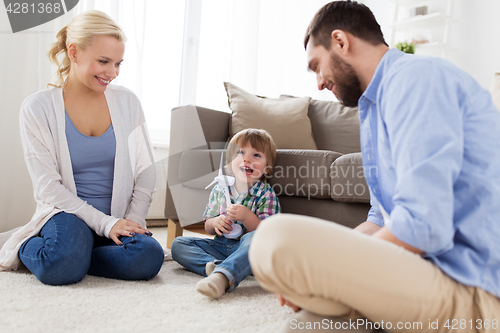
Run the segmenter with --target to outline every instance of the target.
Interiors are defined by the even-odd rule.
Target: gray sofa
[[[370,200],[368,188],[365,181],[360,151],[359,134],[359,123],[357,109],[344,107],[336,102],[310,100],[308,112],[313,134],[318,150],[278,150],[275,171],[269,181],[278,195],[283,212],[317,217],[353,227],[366,220]],[[182,227],[200,222],[211,190],[205,188],[217,174],[220,160],[230,136],[229,130],[231,118],[231,114],[198,106],[190,105],[173,109],[171,116],[170,154],[168,164],[167,191],[165,213],[169,226],[168,248],[176,236],[182,234]],[[293,98],[288,95],[281,98]]]

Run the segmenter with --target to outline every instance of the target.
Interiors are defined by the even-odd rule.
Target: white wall
[[[453,0],[452,22],[449,38],[449,48],[448,59],[470,74],[485,88],[489,89],[495,72],[500,72],[500,21],[497,16],[500,11],[500,0]],[[395,4],[388,0],[364,0],[363,2],[371,9],[382,28],[386,41],[390,44],[391,31],[387,26],[394,18]],[[429,13],[433,10],[441,9],[446,10],[446,0],[432,0],[425,3],[429,8]]]
[[[29,56],[33,54],[38,54],[38,44],[36,36],[31,34],[17,35],[2,33],[0,37],[1,50],[0,54],[1,74],[0,105],[0,182],[1,186],[0,197],[0,210],[1,214],[0,231],[6,231],[29,221],[34,211],[34,202],[31,183],[24,161],[23,157],[19,131],[19,109],[24,98],[38,90],[38,76],[36,72],[37,64],[36,59]],[[1,31],[6,31],[5,27],[2,23]],[[23,46],[21,53],[19,48],[20,44]],[[2,16],[0,22],[5,22]],[[23,70],[19,70],[22,65]]]
[[[59,28],[67,24],[68,18],[60,18],[36,28],[14,34],[12,34],[7,15],[4,10],[0,10],[0,162],[0,233],[25,224],[30,220],[35,210],[31,180],[24,161],[19,130],[19,110],[24,99],[39,90],[44,88],[51,75],[49,66],[39,64],[39,54],[45,55]]]
[[[470,74],[485,88],[489,89],[495,72],[500,72],[500,20],[498,16],[500,12],[500,1],[496,0],[455,0],[455,8],[453,16],[455,22],[451,28],[450,43],[450,60],[455,63]]]

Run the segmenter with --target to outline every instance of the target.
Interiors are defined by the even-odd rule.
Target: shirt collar
[[[259,197],[265,188],[267,186],[265,186],[266,184],[259,180],[256,184],[255,184],[249,189],[248,193],[252,195],[252,196]]]
[[[371,81],[365,91],[361,96],[360,101],[364,98],[369,99],[372,103],[376,103],[377,93],[384,74],[393,63],[402,56],[406,54],[405,53],[394,48],[395,49],[390,49],[386,52],[377,66],[377,67]]]
[[[238,196],[245,193],[256,197],[261,195],[266,186],[266,184],[259,180],[248,190],[244,192],[238,194]],[[229,186],[230,194],[235,196],[236,191],[232,188],[236,185]]]

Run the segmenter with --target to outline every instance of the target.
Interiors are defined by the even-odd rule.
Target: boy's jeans
[[[53,216],[42,228],[39,235],[31,238],[24,242],[19,250],[18,256],[27,268],[43,283],[51,285],[62,285],[78,282],[87,274],[111,278],[129,280],[148,280],[157,275],[163,263],[164,255],[161,245],[153,238],[140,234],[130,237],[119,237],[123,244],[119,246],[107,238],[98,236],[88,227],[86,223],[74,215],[62,212]]]
[[[187,269],[201,275],[206,276],[205,267],[208,262],[213,262],[218,265],[212,273],[218,272],[224,274],[229,280],[230,287],[227,291],[233,290],[241,281],[252,273],[248,257],[249,248],[254,232],[248,232],[242,236],[239,240],[229,239],[222,237],[218,237],[214,239],[206,239],[191,237],[177,237],[174,241],[171,248],[172,258]]]

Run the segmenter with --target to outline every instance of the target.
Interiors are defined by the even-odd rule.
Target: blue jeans
[[[64,285],[78,282],[87,274],[109,278],[129,280],[148,280],[157,275],[163,263],[164,255],[161,245],[153,238],[140,234],[130,237],[119,237],[123,244],[119,246],[107,238],[98,236],[88,227],[86,223],[74,215],[62,212],[53,216],[42,228],[39,235],[26,240],[19,249],[18,256],[24,264],[42,283],[50,285]]]
[[[191,237],[177,237],[174,241],[171,248],[172,258],[187,269],[203,276],[207,276],[205,272],[205,267],[208,262],[214,262],[217,266],[213,272],[218,272],[223,274],[228,278],[230,287],[228,291],[233,290],[244,279],[252,273],[248,257],[249,248],[254,232],[250,232],[243,235],[240,240],[228,239],[224,237],[220,237],[213,239],[206,239]]]

